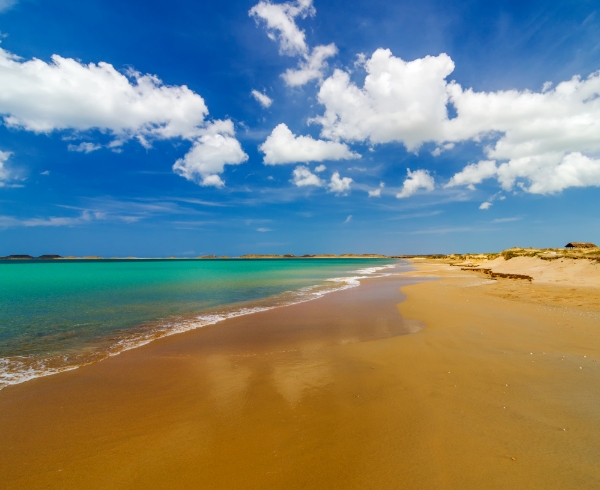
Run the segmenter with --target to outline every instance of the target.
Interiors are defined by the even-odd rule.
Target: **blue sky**
[[[600,14],[597,2],[383,1],[204,2],[0,0],[0,117],[0,255],[57,253],[62,255],[145,256],[262,253],[436,253],[498,250],[512,246],[561,246],[570,241],[600,241],[598,206],[600,171]]]

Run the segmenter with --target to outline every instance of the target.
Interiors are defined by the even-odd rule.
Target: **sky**
[[[560,247],[571,241],[600,241],[600,5],[593,0],[561,1],[324,0],[199,2],[190,0],[134,1],[0,0],[0,254],[194,257],[204,255],[351,253],[411,254],[497,251],[511,247]]]

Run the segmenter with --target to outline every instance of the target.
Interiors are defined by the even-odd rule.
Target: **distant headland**
[[[141,260],[236,260],[259,259],[347,259],[352,258],[363,259],[367,258],[380,259],[414,259],[418,258],[431,259],[441,259],[446,261],[459,263],[473,261],[482,261],[493,260],[501,257],[508,260],[514,257],[534,257],[545,260],[555,260],[561,258],[568,258],[573,259],[586,258],[597,262],[600,261],[600,248],[590,242],[570,242],[563,248],[528,248],[514,247],[500,252],[478,253],[424,254],[403,254],[389,255],[369,253],[359,254],[352,253],[336,254],[306,254],[302,255],[288,254],[245,254],[237,256],[219,255],[209,255],[178,257],[174,256],[162,257],[148,257],[126,256],[101,257],[97,255],[77,256],[63,256],[55,254],[48,254],[37,256],[22,254],[17,254],[5,256],[0,256],[0,260]]]
[[[133,256],[119,257],[83,256],[62,256],[54,254],[41,255],[37,257],[24,254],[17,254],[5,256],[0,256],[0,260],[101,260],[220,260],[224,259],[228,260],[233,259],[301,259],[314,258],[321,259],[374,258],[386,259],[393,258],[406,258],[415,257],[412,255],[397,255],[391,256],[379,254],[348,254],[306,254],[302,255],[286,254],[246,254],[238,256],[216,255],[205,255],[193,257],[177,257],[173,256],[165,257],[137,257]]]

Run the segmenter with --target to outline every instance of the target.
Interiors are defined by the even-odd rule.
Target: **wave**
[[[121,331],[97,340],[95,344],[79,351],[42,358],[21,356],[0,357],[0,390],[8,386],[19,384],[38,378],[73,370],[105,359],[144,345],[158,339],[215,324],[233,318],[309,301],[320,298],[327,294],[359,286],[362,279],[390,276],[392,272],[382,272],[399,267],[397,263],[380,266],[364,268],[353,271],[358,275],[326,279],[324,283],[282,293],[247,303],[226,305],[211,309],[199,315],[173,317]]]

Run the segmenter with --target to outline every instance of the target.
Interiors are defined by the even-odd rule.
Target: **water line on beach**
[[[360,275],[325,279],[323,283],[306,287],[293,291],[285,291],[270,297],[253,300],[253,304],[268,303],[264,306],[243,306],[227,311],[228,305],[219,307],[212,313],[182,317],[165,321],[159,321],[129,330],[129,335],[112,342],[112,336],[104,340],[107,344],[104,349],[72,354],[62,354],[47,358],[38,358],[23,356],[0,357],[0,390],[8,386],[19,384],[38,378],[73,370],[108,358],[142,346],[158,339],[212,325],[229,319],[310,301],[320,298],[327,294],[359,286],[361,280],[385,277],[393,273],[383,271],[397,268],[401,261],[396,263],[358,269],[354,272]]]

